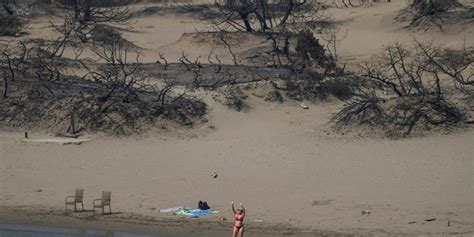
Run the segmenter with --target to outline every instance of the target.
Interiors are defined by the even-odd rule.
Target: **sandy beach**
[[[62,209],[64,196],[71,195],[76,187],[84,188],[86,206],[104,190],[113,191],[113,207],[115,211],[161,217],[169,217],[152,210],[184,205],[194,208],[199,200],[206,200],[219,214],[209,219],[215,221],[222,217],[231,218],[230,201],[246,203],[250,223],[258,219],[268,223],[278,223],[294,227],[322,230],[353,231],[370,231],[381,230],[397,233],[465,233],[473,230],[472,182],[474,177],[472,156],[474,149],[470,144],[474,135],[472,131],[453,134],[398,140],[345,137],[327,135],[325,121],[321,116],[322,111],[331,109],[320,105],[313,105],[307,112],[295,105],[272,105],[264,106],[256,104],[254,111],[248,114],[227,111],[216,104],[210,122],[216,126],[211,132],[207,126],[184,133],[186,137],[152,137],[122,138],[94,137],[93,141],[77,146],[63,146],[55,144],[33,144],[21,142],[22,134],[14,133],[2,134],[1,193],[2,207],[21,207],[35,211],[35,206],[50,207],[57,211]],[[210,174],[216,170],[219,174],[219,178],[213,179]],[[362,210],[370,210],[371,215],[361,215]],[[41,137],[45,134],[34,134],[30,137]],[[429,222],[424,221],[433,218],[437,220]],[[201,136],[199,130],[207,131]]]
[[[472,125],[458,129],[434,131],[401,139],[385,138],[381,129],[357,128],[340,133],[332,130],[330,118],[345,103],[333,98],[323,102],[306,102],[309,108],[303,110],[298,102],[271,103],[250,93],[248,100],[251,109],[247,112],[233,111],[213,99],[212,93],[200,90],[198,96],[208,104],[209,111],[203,123],[191,128],[176,128],[169,125],[157,126],[144,133],[127,136],[111,136],[101,133],[86,133],[80,137],[92,140],[78,145],[24,142],[24,130],[6,129],[0,132],[0,223],[17,223],[133,230],[143,233],[192,233],[198,236],[230,236],[234,218],[229,202],[243,203],[247,210],[248,236],[392,236],[445,236],[449,235],[472,236],[474,232],[474,129]],[[348,34],[340,46],[341,59],[351,68],[382,51],[382,46],[395,41],[410,43],[413,37],[432,41],[448,48],[474,44],[474,27],[454,24],[443,32],[434,31],[426,32],[402,29],[402,24],[393,20],[399,10],[405,6],[402,0],[390,3],[347,9],[327,10]],[[207,42],[198,44],[182,34],[210,30],[209,26],[194,17],[165,14],[140,17],[134,20],[123,33],[125,38],[146,50],[141,60],[147,63],[154,63],[162,52],[172,62],[177,62],[184,51],[190,58],[207,57],[214,44]],[[100,197],[102,191],[112,191],[112,215],[94,217],[90,212],[64,213],[64,198],[74,193],[75,188],[83,188],[85,209],[91,210],[93,199]],[[195,208],[199,200],[205,200],[218,213],[209,217],[181,218],[156,210],[180,206]],[[52,31],[45,17],[32,21],[27,30],[30,34],[21,37],[49,37]],[[54,137],[54,131],[46,131],[40,128],[29,130],[29,139]],[[240,44],[234,49],[237,54],[247,51],[259,43],[257,38]],[[215,49],[224,63],[232,64],[232,59],[224,47]],[[210,177],[213,172],[219,173],[217,178]]]

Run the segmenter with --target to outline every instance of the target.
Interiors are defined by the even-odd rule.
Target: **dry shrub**
[[[20,44],[17,51],[12,49],[5,51],[8,57],[0,57],[0,68],[4,72],[11,61],[12,74],[10,70],[6,72],[16,76],[3,77],[5,83],[0,84],[0,90],[7,92],[0,104],[0,127],[19,127],[31,129],[44,129],[57,131],[61,133],[70,132],[71,124],[75,124],[77,128],[73,132],[84,130],[92,132],[100,131],[111,134],[128,134],[147,129],[154,125],[157,120],[173,121],[186,126],[194,125],[207,111],[206,104],[201,101],[174,90],[176,83],[171,81],[159,86],[151,85],[146,78],[146,73],[141,69],[142,65],[139,61],[128,62],[128,56],[132,57],[135,51],[124,42],[119,39],[106,42],[97,42],[91,49],[103,63],[85,62],[78,60],[72,60],[55,56],[51,57],[47,47],[43,45],[43,41]],[[66,75],[61,72],[65,69],[71,67],[83,67],[88,73],[82,77]],[[3,62],[3,58],[10,59]]]
[[[341,100],[345,100],[352,97],[354,89],[358,86],[358,82],[357,78],[352,76],[336,66],[334,59],[326,54],[326,50],[314,36],[312,32],[308,30],[304,30],[292,36],[296,38],[294,52],[287,46],[282,50],[278,49],[277,51],[284,55],[288,62],[288,65],[283,64],[284,67],[289,69],[289,74],[286,78],[286,84],[287,96],[292,99],[301,100],[303,99],[312,100],[328,99],[330,97],[334,97]],[[285,42],[285,46],[289,44],[288,36]]]
[[[15,36],[19,34],[22,30],[24,26],[24,21],[18,17],[14,15],[2,14],[0,12],[0,36]]]
[[[265,100],[265,101],[272,102],[281,102],[285,101],[283,95],[279,91],[277,83],[273,82],[274,81],[271,81],[267,82],[253,84],[249,84],[246,89],[249,89],[254,96]]]
[[[461,125],[466,121],[466,111],[455,105],[448,99],[447,92],[456,85],[472,86],[472,71],[470,71],[472,62],[472,52],[464,49],[462,54],[464,59],[455,64],[445,59],[448,51],[437,48],[430,44],[416,42],[411,48],[398,44],[391,45],[386,48],[386,55],[373,64],[367,63],[363,65],[360,75],[361,79],[368,82],[355,93],[355,97],[331,118],[337,130],[347,126],[355,126],[363,124],[376,126],[385,128],[388,137],[396,137],[407,136],[415,130],[424,131],[438,126],[449,127]],[[464,86],[460,92],[470,93]]]
[[[439,13],[448,11],[448,10],[456,7],[460,7],[462,5],[456,0],[413,0],[412,4],[409,6],[412,8],[416,11],[419,16],[425,16],[434,15]]]
[[[325,100],[333,97],[343,101],[349,99],[353,96],[355,88],[359,87],[357,79],[347,75],[339,77],[325,77],[313,71],[311,74],[303,76],[299,78],[291,78],[286,80],[287,97],[297,100],[302,100],[304,99],[312,101],[319,100]]]
[[[242,90],[239,86],[228,86],[230,87],[225,88],[223,92],[224,96],[225,96],[225,100],[224,104],[228,107],[237,111],[246,111],[249,109],[249,105],[245,102],[248,97]]]
[[[295,49],[299,59],[306,61],[314,61],[320,65],[324,65],[328,59],[325,54],[325,48],[320,44],[319,40],[315,38],[311,31],[306,30],[298,33],[296,45]]]
[[[456,24],[471,23],[474,18],[474,7],[467,5],[469,4],[464,5],[456,0],[413,0],[409,6],[402,10],[396,18],[401,21],[408,22],[408,27],[416,29],[427,30],[431,29],[434,26],[438,27],[441,31],[444,30],[444,25],[449,24]]]
[[[12,90],[9,97],[3,98],[0,104],[0,126],[4,128],[46,129],[51,131],[64,133],[70,125],[70,116],[74,115],[77,132],[85,130],[91,132],[101,132],[118,135],[125,135],[146,130],[153,126],[159,121],[174,121],[182,125],[191,126],[206,114],[207,110],[206,104],[199,100],[189,97],[182,97],[178,98],[168,95],[170,102],[163,105],[158,99],[156,94],[148,92],[144,93],[138,93],[138,97],[132,100],[126,101],[116,96],[110,98],[106,101],[99,99],[108,89],[102,84],[78,78],[70,78],[53,82],[25,79],[19,79],[11,83]]]
[[[405,97],[396,97],[388,99],[383,99],[373,94],[365,97],[358,97],[350,102],[340,111],[333,116],[333,120],[337,129],[348,126],[361,125],[365,125],[383,127],[387,136],[393,138],[406,136],[410,134],[415,130],[422,131],[429,130],[440,125],[445,126],[459,126],[465,119],[465,113],[460,109],[449,102],[444,100],[439,100],[435,97],[430,96],[426,97],[413,96]]]

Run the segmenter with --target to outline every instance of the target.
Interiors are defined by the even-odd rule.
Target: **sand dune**
[[[309,110],[303,110],[296,102],[272,103],[250,96],[251,111],[245,113],[232,111],[211,99],[211,95],[201,95],[210,105],[208,122],[192,129],[168,130],[155,129],[139,137],[115,138],[96,134],[90,136],[93,141],[77,146],[61,146],[54,144],[33,144],[21,142],[22,134],[0,132],[0,207],[41,206],[63,209],[63,198],[77,187],[85,188],[86,206],[104,190],[113,191],[114,210],[153,216],[163,215],[150,210],[183,205],[194,207],[199,200],[206,200],[213,208],[221,211],[212,221],[223,217],[232,218],[229,201],[243,202],[248,210],[248,221],[262,220],[266,223],[282,223],[301,228],[380,234],[386,233],[437,234],[474,233],[474,227],[474,154],[474,131],[471,127],[465,131],[396,140],[382,139],[375,133],[359,137],[356,130],[350,135],[333,134],[328,122],[331,114],[337,111],[342,102],[309,103]],[[341,59],[354,65],[381,51],[382,46],[394,41],[409,43],[414,37],[451,47],[474,43],[473,27],[453,26],[445,31],[416,32],[402,28],[403,24],[393,20],[405,1],[392,1],[392,3],[349,9],[328,9],[334,18],[349,33],[340,46]],[[123,34],[129,40],[145,50],[142,62],[156,62],[161,51],[170,61],[177,61],[183,51],[191,58],[206,58],[216,42],[203,42],[197,45],[193,32],[210,30],[209,25],[192,18],[173,15],[154,15],[135,19]],[[28,28],[29,36],[50,37],[50,28],[40,19]],[[232,62],[224,46],[215,50],[227,63]],[[243,51],[251,49],[260,39],[254,38],[237,49]],[[47,133],[33,133],[32,137],[46,137]],[[220,173],[217,179],[210,178],[213,171]],[[371,215],[361,215],[364,210],[370,211]]]

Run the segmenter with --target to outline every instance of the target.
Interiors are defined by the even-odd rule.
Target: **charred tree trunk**
[[[239,13],[240,16],[242,20],[243,21],[247,32],[251,32],[253,31],[248,15],[250,14],[244,13]]]
[[[73,9],[74,11],[74,15],[76,20],[79,20],[81,15],[80,12],[78,1],[79,0],[71,0]]]
[[[4,87],[3,98],[9,97],[7,96],[8,90],[8,79],[6,74],[7,74],[4,70],[3,73]]]

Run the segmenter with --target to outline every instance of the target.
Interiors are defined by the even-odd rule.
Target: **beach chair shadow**
[[[95,216],[95,209],[101,209],[103,215],[108,214],[112,214],[111,207],[111,192],[105,191],[103,191],[102,194],[102,198],[100,199],[95,199],[93,202],[93,213]],[[105,213],[105,207],[108,206],[109,208],[109,212],[107,213]]]
[[[74,207],[74,212],[77,212],[77,204],[81,204],[81,211],[84,211],[83,198],[84,190],[82,189],[76,189],[75,191],[75,195],[73,196],[67,196],[65,199],[65,211],[67,212],[68,209],[66,208],[70,205],[73,205]]]

